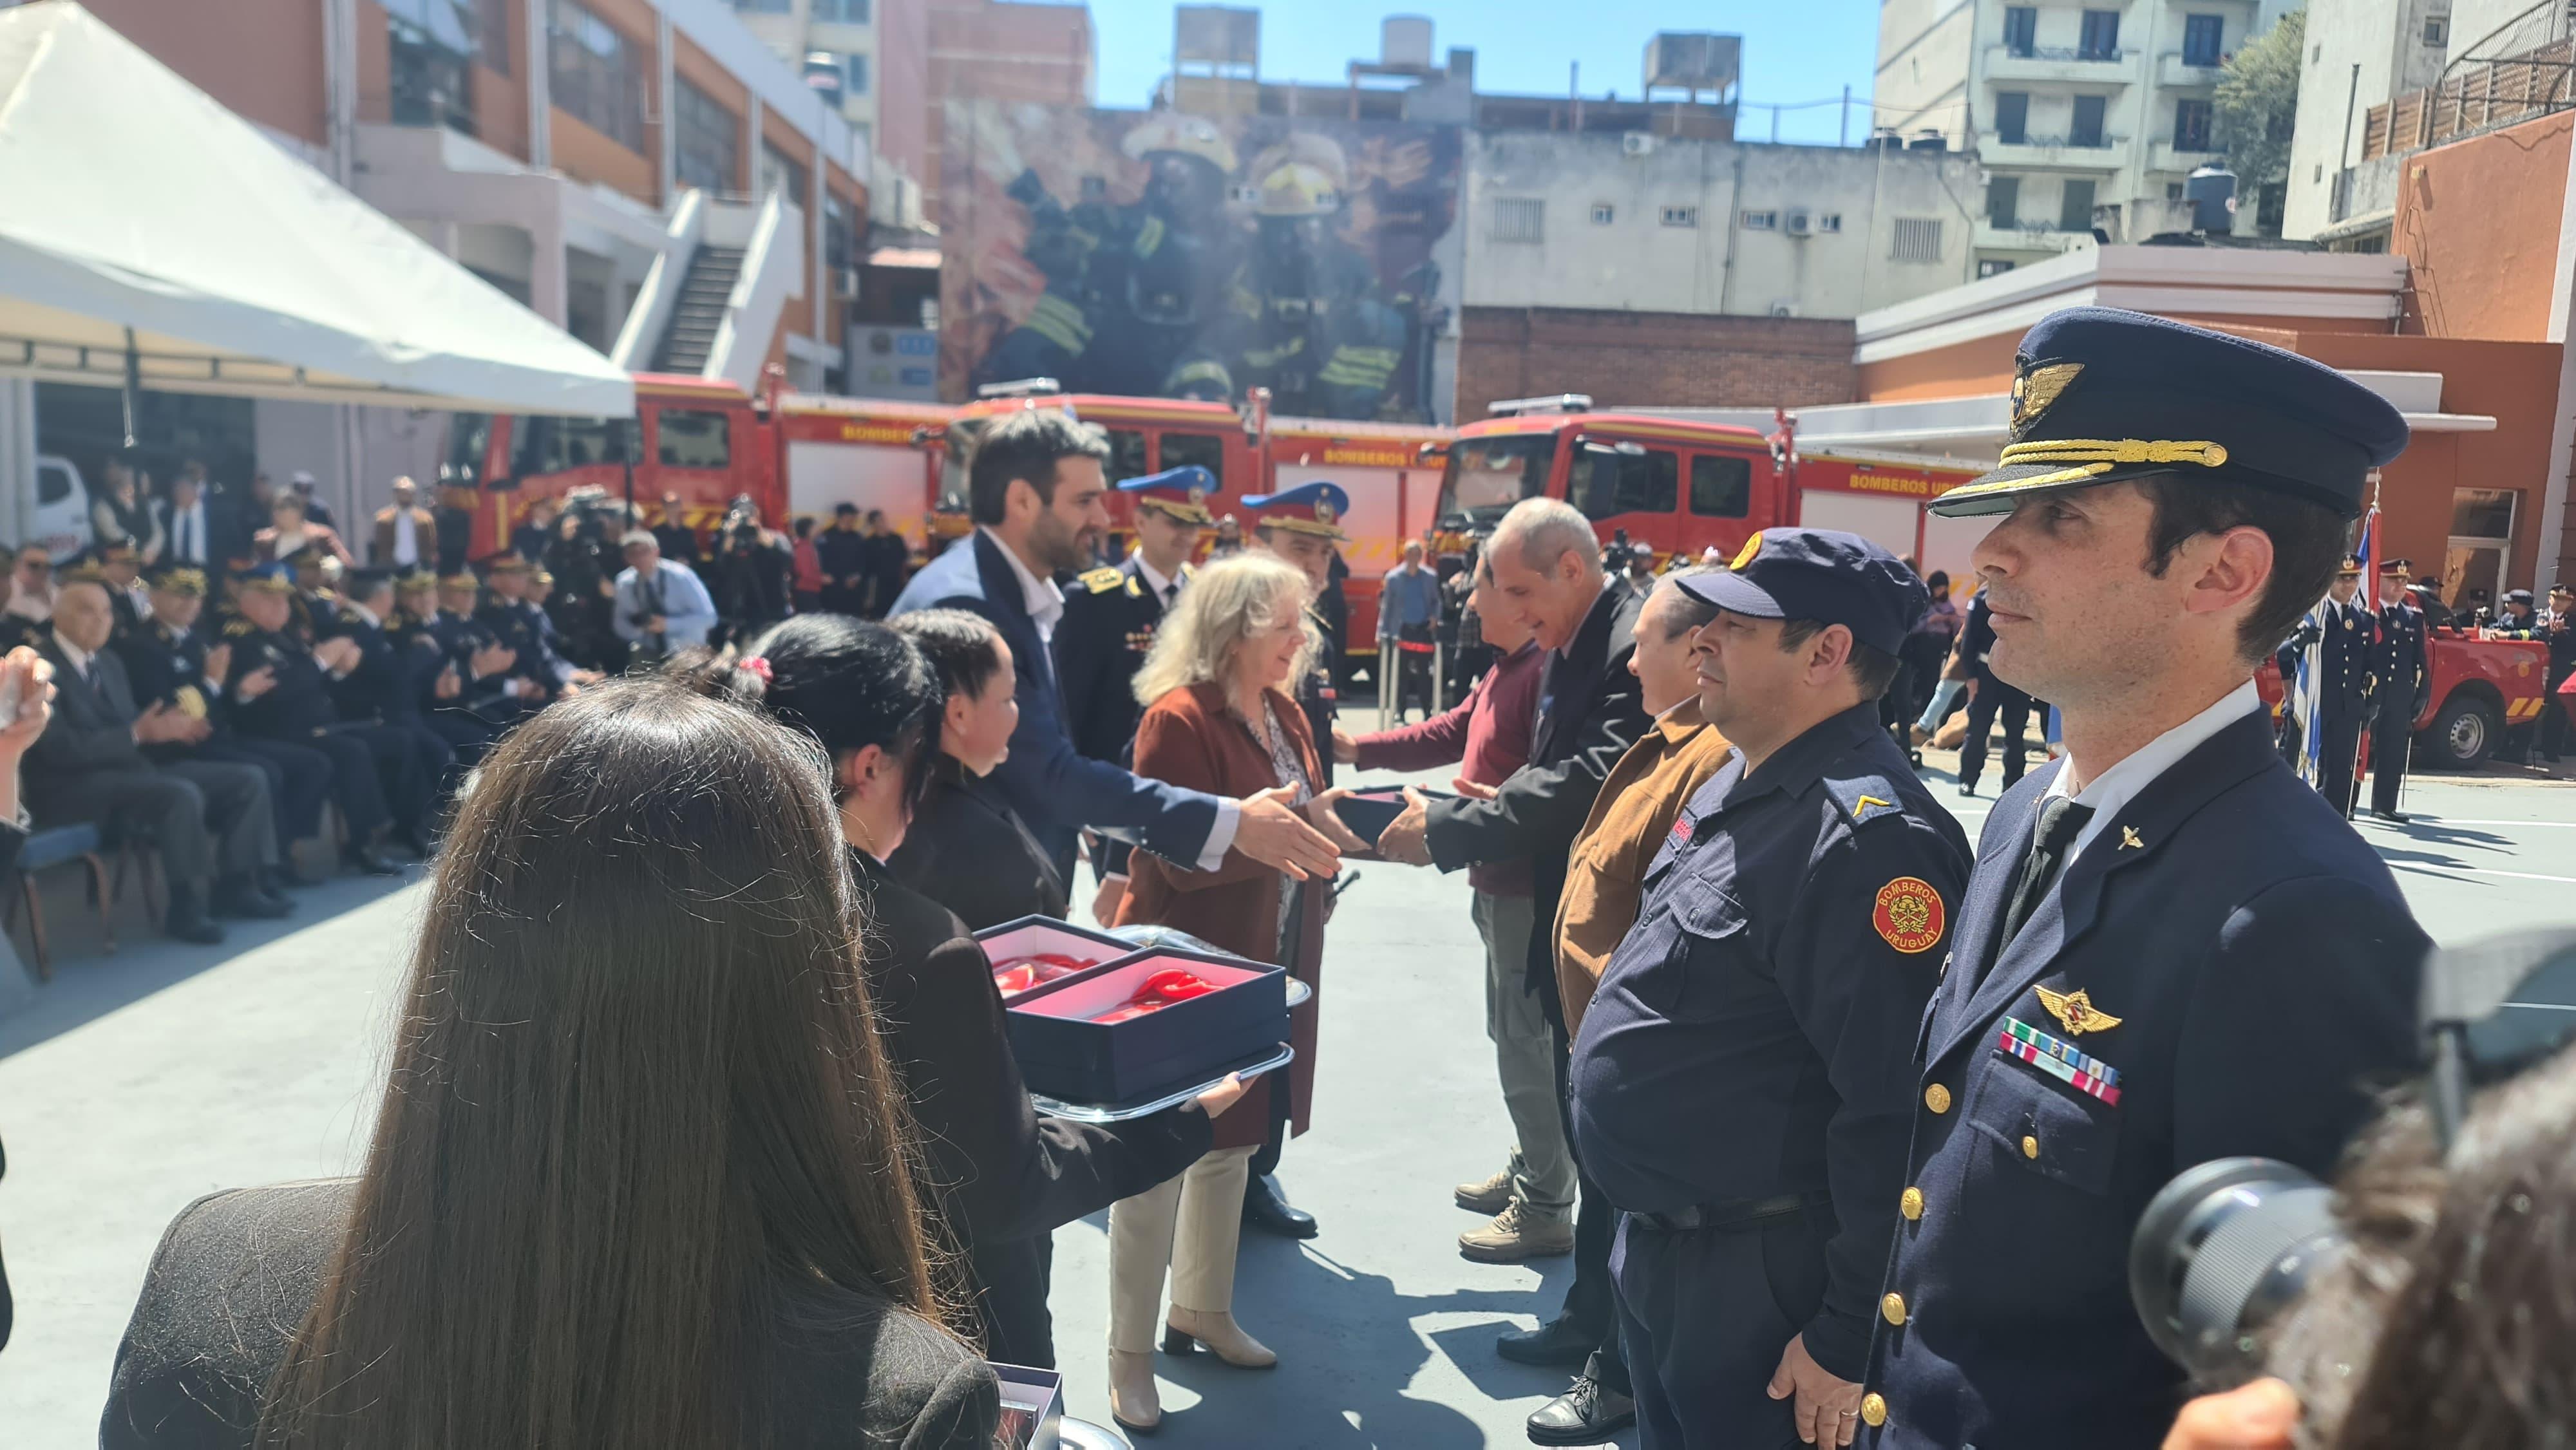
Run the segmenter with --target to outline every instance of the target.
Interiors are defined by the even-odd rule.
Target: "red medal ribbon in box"
[[[2004,1018],[1996,1050],[2033,1065],[2109,1105],[2117,1105],[2121,1094],[2116,1070],[2063,1041],[2012,1017]]]
[[[1151,974],[1125,1003],[1095,1016],[1090,1020],[1104,1024],[1118,1023],[1148,1014],[1179,1002],[1215,991],[1216,987],[1186,970],[1168,969]]]

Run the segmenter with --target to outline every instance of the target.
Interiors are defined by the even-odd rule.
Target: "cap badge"
[[[1336,510],[1330,499],[1319,499],[1315,505],[1315,516],[1319,523],[1332,524],[1336,519]]]
[[[2124,1019],[2099,1011],[2091,1004],[2088,993],[2081,988],[2070,994],[2062,994],[2040,986],[2036,990],[2042,1006],[2059,1021],[2070,1036],[2080,1036],[2089,1031],[2104,1031],[2119,1026]]]
[[[1763,537],[1762,531],[1756,531],[1748,539],[1730,563],[1729,568],[1734,571],[1741,571],[1759,554]]]
[[[1194,506],[1203,505],[1206,495],[1206,491],[1203,486],[1193,485],[1187,489],[1187,501]]]
[[[1886,942],[1900,952],[1911,954],[1924,952],[1939,942],[1946,923],[1944,906],[1936,889],[1920,878],[1910,876],[1893,879],[1878,892],[1872,914],[1872,925]]]
[[[2016,377],[2011,396],[2010,433],[2017,439],[2051,407],[2084,370],[2083,363],[2053,363],[2033,367]]]

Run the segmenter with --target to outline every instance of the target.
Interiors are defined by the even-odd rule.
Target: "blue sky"
[[[1748,103],[1837,102],[1846,83],[1853,90],[1852,140],[1866,134],[1865,109],[1875,60],[1877,5],[1871,0],[1797,0],[1793,3],[1680,3],[1676,0],[1366,0],[1301,0],[1297,4],[1262,3],[1261,67],[1264,78],[1338,82],[1348,59],[1377,56],[1379,20],[1389,13],[1425,14],[1434,21],[1434,57],[1457,45],[1476,49],[1479,90],[1565,94],[1571,62],[1580,62],[1583,93],[1596,97],[1614,89],[1626,99],[1638,96],[1645,43],[1658,29],[1715,31],[1743,36],[1741,99]],[[1141,107],[1170,66],[1173,6],[1165,0],[1090,0],[1098,53],[1098,102],[1109,107]],[[1839,104],[1783,112],[1780,139],[1829,143],[1836,139]],[[1748,107],[1739,118],[1739,136],[1759,140],[1770,136],[1770,113]]]

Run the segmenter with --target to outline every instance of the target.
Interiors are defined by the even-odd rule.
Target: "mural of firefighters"
[[[1204,118],[1169,111],[1131,112],[980,102],[950,102],[943,176],[942,397],[962,401],[983,384],[1050,376],[1072,391],[1240,401],[1251,387],[1269,387],[1279,414],[1357,419],[1431,421],[1433,345],[1456,304],[1456,268],[1439,265],[1457,218],[1461,136],[1457,126],[1256,116]]]

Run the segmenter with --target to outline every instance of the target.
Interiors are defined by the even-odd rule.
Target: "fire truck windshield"
[[[453,415],[450,425],[447,450],[441,475],[443,483],[459,487],[476,487],[482,483],[482,472],[493,423],[490,415],[461,412]]]
[[[1461,439],[1450,447],[1437,513],[1442,528],[1491,529],[1516,502],[1545,494],[1558,443],[1558,434],[1549,432]]]

